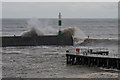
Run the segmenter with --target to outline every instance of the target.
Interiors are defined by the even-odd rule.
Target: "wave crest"
[[[56,28],[51,27],[53,26],[48,26],[47,24],[48,22],[41,23],[43,22],[41,22],[37,19],[30,19],[30,21],[29,19],[27,23],[28,25],[27,24],[28,31],[23,32],[21,35],[23,37],[31,37],[35,36],[48,35],[57,35],[57,33],[58,29]],[[62,31],[62,35],[67,36],[72,36],[75,43],[77,43],[77,44],[84,40],[86,36],[85,35],[80,29],[81,28],[74,27],[70,27],[68,28],[64,28]],[[45,25],[43,24],[46,23]]]

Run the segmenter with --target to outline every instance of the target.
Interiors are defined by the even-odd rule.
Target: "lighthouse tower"
[[[61,28],[62,24],[61,17],[61,13],[59,11],[59,15],[58,26],[59,28],[58,35],[62,34]]]

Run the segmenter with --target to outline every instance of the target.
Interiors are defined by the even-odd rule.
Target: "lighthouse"
[[[59,15],[58,26],[59,28],[58,35],[62,34],[61,28],[62,24],[61,17],[61,13],[59,11]]]

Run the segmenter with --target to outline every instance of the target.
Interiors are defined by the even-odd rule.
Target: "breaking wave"
[[[56,34],[56,31],[55,33],[56,29],[52,27],[47,25],[48,21],[44,22],[41,22],[37,19],[31,19],[27,21],[27,31],[25,31],[20,35],[24,37],[31,36],[36,36],[47,35],[51,35]]]
[[[30,19],[29,21],[28,19],[27,26],[28,30],[23,32],[21,35],[21,36],[26,37],[38,36],[45,35],[57,35],[58,34],[57,31],[58,33],[58,28],[53,28],[52,26],[48,26],[47,23],[49,22],[44,22],[44,23],[39,21],[38,19]],[[79,29],[81,28],[74,27],[71,27],[67,28],[62,28],[62,33],[63,35],[72,36],[74,40],[75,43],[82,43],[80,42],[84,41],[85,37],[86,37],[84,33]]]
[[[86,39],[81,43],[78,45],[85,46],[118,46],[118,39]]]
[[[108,46],[113,45],[117,45],[118,43],[118,39],[90,39],[92,38],[88,39],[87,38],[83,31],[79,30],[81,29],[77,27],[69,27],[67,28],[62,28],[62,33],[63,35],[72,36],[74,40],[74,44],[80,45],[83,46],[106,46],[104,45]],[[49,20],[45,22],[46,21],[42,22],[38,19],[30,19],[29,21],[28,19],[27,26],[28,30],[22,33],[21,36],[26,37],[38,36],[45,35],[57,35],[58,33],[58,28],[53,28],[53,27],[48,25],[47,23],[49,23]]]
[[[26,37],[39,36],[44,34],[38,30],[37,29],[33,27],[33,28],[30,29],[30,30],[23,32],[21,36]]]

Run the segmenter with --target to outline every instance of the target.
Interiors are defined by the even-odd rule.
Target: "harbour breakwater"
[[[1,44],[2,47],[15,46],[33,46],[48,45],[59,45],[57,46],[62,45],[60,46],[64,45],[62,46],[67,45],[73,45],[73,40],[72,36],[60,35],[47,35],[45,36],[35,36],[29,37],[15,36],[6,36],[0,37],[0,40],[2,40],[2,46]]]

